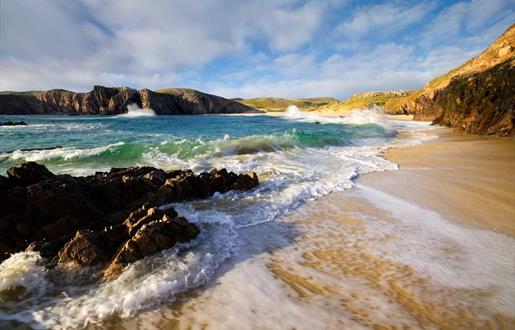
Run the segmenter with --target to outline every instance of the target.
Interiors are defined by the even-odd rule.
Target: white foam
[[[235,172],[254,171],[259,174],[261,185],[249,192],[233,191],[223,194],[217,194],[210,199],[173,205],[180,214],[201,227],[201,236],[191,244],[168,250],[133,264],[115,280],[91,286],[74,288],[68,285],[63,286],[59,281],[51,284],[57,286],[54,291],[67,293],[70,297],[60,295],[54,299],[40,301],[27,310],[9,314],[3,317],[25,321],[32,325],[55,328],[66,327],[77,327],[98,322],[114,313],[124,317],[129,317],[141,311],[161,303],[171,301],[178,293],[208,282],[222,263],[237,251],[238,230],[271,221],[297,207],[304,201],[324,195],[336,190],[348,189],[354,185],[353,178],[361,173],[394,169],[398,166],[378,156],[390,143],[380,139],[349,146],[329,146],[321,148],[294,148],[264,152],[242,153],[233,151],[237,147],[229,136],[217,141],[219,148],[214,154],[198,152],[198,156],[179,162],[180,167],[192,168],[197,171],[223,167]],[[23,156],[44,159],[88,156],[100,153],[115,145],[84,150],[51,150],[47,153],[24,154]],[[156,148],[144,152],[143,163],[151,162],[164,168],[173,168],[177,166],[178,157],[167,155]],[[195,144],[204,149],[208,143],[199,139]],[[251,147],[255,147],[255,143],[249,140]],[[62,154],[53,156],[52,152]]]
[[[48,150],[39,150],[23,151],[19,150],[9,153],[0,155],[0,160],[8,159],[12,161],[39,161],[55,159],[60,159],[69,160],[77,158],[85,158],[101,154],[106,151],[125,144],[123,141],[105,146],[97,147],[89,149],[79,149],[72,147],[50,149]]]
[[[123,117],[128,118],[137,117],[154,116],[156,115],[155,111],[149,108],[140,108],[137,104],[133,103],[134,104],[129,104],[127,107],[128,112],[124,114],[119,115],[116,117]]]
[[[289,105],[286,112],[284,115],[285,118],[292,120],[303,122],[322,124],[333,124],[342,123],[341,119],[335,116],[322,116],[313,114],[306,112],[301,111],[298,107],[294,105]]]
[[[23,294],[31,297],[35,296],[40,297],[44,295],[47,291],[47,272],[43,265],[41,265],[41,258],[38,252],[27,252],[25,253],[17,253],[12,255],[6,260],[0,264],[0,296],[2,296],[6,291],[18,288],[23,288]]]
[[[359,185],[358,193],[376,206],[391,213],[395,218],[402,222],[402,226],[396,226],[395,233],[398,239],[391,243],[376,248],[383,248],[389,257],[406,263],[416,268],[420,273],[431,277],[438,282],[450,287],[472,289],[482,289],[496,293],[491,298],[492,306],[507,315],[515,316],[515,239],[511,237],[488,230],[483,230],[461,225],[446,218],[436,212],[429,210],[405,200],[367,186]],[[453,246],[459,255],[452,257],[443,248]]]
[[[346,114],[340,115],[318,115],[302,111],[296,105],[290,105],[287,110],[284,116],[286,118],[292,120],[304,122],[324,124],[353,124],[357,125],[372,124],[376,124],[383,125],[385,121],[384,120],[379,107],[375,107],[363,109],[355,109]]]

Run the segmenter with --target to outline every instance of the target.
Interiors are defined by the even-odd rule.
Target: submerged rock
[[[113,168],[110,172],[100,172],[84,177],[52,174],[45,166],[32,162],[27,162],[18,167],[9,168],[7,178],[0,175],[0,191],[3,196],[0,200],[0,260],[6,259],[11,253],[27,250],[38,251],[53,264],[72,262],[82,266],[107,266],[106,277],[114,277],[127,265],[144,257],[194,239],[200,231],[197,227],[178,215],[173,208],[163,209],[155,207],[168,203],[208,197],[217,192],[223,193],[232,189],[245,190],[254,188],[259,182],[256,173],[237,174],[224,170],[214,170],[196,175],[191,171],[166,171],[150,167]]]
[[[16,122],[8,121],[6,122],[0,122],[0,126],[27,126],[28,124],[22,121]]]

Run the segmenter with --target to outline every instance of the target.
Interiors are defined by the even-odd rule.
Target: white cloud
[[[345,97],[356,92],[374,89],[406,89],[420,87],[427,81],[461,63],[481,50],[515,20],[515,15],[509,2],[503,0],[460,2],[446,7],[427,23],[436,7],[431,0],[412,5],[397,2],[353,8],[344,1],[331,0],[179,1],[156,0],[151,3],[133,0],[83,0],[71,2],[64,0],[0,0],[0,90],[15,90],[65,88],[75,90],[89,90],[93,84],[154,88],[173,86],[193,87],[231,97],[276,96],[295,97],[327,95]]]
[[[468,41],[481,36],[490,30],[489,38],[492,37],[492,30],[496,36],[503,32],[509,24],[515,20],[515,15],[513,9],[513,0],[491,0],[487,1],[479,0],[468,1],[462,1],[442,10],[431,23],[427,25],[420,36],[420,40],[428,48],[436,46],[440,44],[452,44],[455,39],[458,42],[463,46]],[[465,29],[474,36],[472,37],[459,37]]]
[[[260,22],[264,30],[271,41],[271,46],[278,50],[290,50],[298,48],[310,40],[320,23],[323,7],[320,3],[314,2],[304,4],[301,8],[292,11],[291,8],[285,9],[280,8],[271,10],[271,17],[268,17]]]
[[[417,22],[428,13],[433,4],[426,2],[422,2],[413,6],[389,3],[377,5],[372,5],[359,8],[354,14],[351,19],[342,22],[334,28],[336,33],[350,39],[358,39],[370,33],[386,35],[399,31]]]
[[[283,58],[292,59],[293,63],[303,63],[309,67],[300,66],[299,71],[305,71],[309,72],[303,80],[296,77],[283,79],[267,76],[255,79],[250,79],[240,87],[229,87],[224,84],[216,83],[205,86],[210,93],[217,93],[231,97],[263,97],[267,96],[284,97],[301,97],[334,96],[344,98],[358,92],[370,90],[384,90],[411,89],[421,87],[429,80],[449,70],[463,61],[464,55],[463,51],[458,48],[444,50],[444,55],[436,53],[421,59],[416,56],[414,47],[389,43],[380,45],[351,56],[333,55],[321,63],[309,62],[309,57],[298,54],[291,54]],[[272,71],[275,67],[275,62],[267,70]]]
[[[125,84],[137,84],[149,81],[162,86],[172,85],[178,72],[201,68],[204,64],[225,56],[248,56],[252,51],[249,41],[253,38],[264,38],[264,42],[276,51],[295,50],[311,40],[319,25],[324,6],[315,1],[300,4],[296,1],[271,0],[248,2],[234,0],[220,1],[173,1],[157,0],[152,2],[128,1],[84,0],[80,2],[55,1],[1,0],[1,24],[0,89],[51,88],[57,85],[81,90],[88,89],[93,84],[119,82],[122,75],[126,78]],[[69,72],[81,73],[73,77]],[[160,78],[156,80],[156,73]]]

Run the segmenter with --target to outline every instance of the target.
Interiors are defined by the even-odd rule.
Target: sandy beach
[[[417,146],[389,149],[385,154],[386,158],[399,164],[399,170],[373,173],[359,177],[354,188],[309,201],[293,212],[272,223],[240,229],[242,249],[223,266],[210,284],[178,297],[175,304],[139,314],[135,319],[111,319],[102,327],[137,329],[152,327],[186,329],[251,329],[413,329],[417,328],[462,329],[514,329],[515,286],[512,279],[515,274],[515,141],[506,139],[464,136],[444,128],[431,129],[438,138]]]

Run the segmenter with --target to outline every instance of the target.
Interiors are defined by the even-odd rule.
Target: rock
[[[0,125],[1,126],[27,126],[28,124],[22,121],[16,122],[9,121],[5,122],[1,122]]]
[[[26,186],[32,184],[40,182],[44,180],[50,179],[56,176],[45,168],[47,167],[38,164],[34,162],[27,162],[18,167],[14,167],[7,170],[7,174],[10,181],[14,184]]]
[[[104,274],[105,277],[109,278],[117,274],[125,267],[129,264],[142,258],[172,247],[179,243],[185,243],[195,238],[198,234],[199,230],[195,225],[188,222],[185,218],[177,217],[175,211],[170,213],[166,212],[160,218],[153,220],[149,218],[145,219],[144,222],[116,254]]]
[[[84,177],[75,177],[67,175],[55,175],[43,166],[32,162],[8,169],[8,178],[0,176],[0,187],[2,194],[0,201],[0,262],[12,253],[26,250],[38,251],[53,264],[72,263],[83,266],[98,266],[102,269],[107,266],[106,276],[111,277],[119,273],[128,263],[195,238],[200,230],[178,214],[173,208],[161,209],[154,206],[175,202],[207,197],[217,192],[226,192],[232,189],[250,190],[259,184],[256,173],[240,175],[221,169],[195,175],[192,171],[165,171],[149,167],[114,168],[108,172],[100,172]]]
[[[9,187],[10,186],[8,178],[4,177],[5,176],[0,175],[0,193],[2,193],[6,191]]]
[[[218,96],[204,93],[192,89],[180,88],[173,88],[156,92],[146,89],[140,90],[141,103],[143,108],[149,108],[154,110],[158,114],[203,114],[232,113],[259,112],[254,109],[235,101]]]
[[[390,101],[385,104],[385,112],[393,114],[413,114],[415,120],[431,120],[435,124],[452,127],[473,134],[508,136],[515,136],[515,65],[515,25],[512,25],[507,31],[479,55],[447,73],[431,81],[423,88],[406,97]]]
[[[238,113],[249,112],[260,112],[254,109],[235,101],[189,89],[170,89],[156,92],[145,89],[139,91],[125,87],[112,87],[94,86],[92,91],[85,93],[77,93],[60,89],[32,92],[13,92],[0,94],[0,114],[8,114],[12,115],[23,114],[54,114],[77,115],[91,114],[106,115],[114,115],[128,112],[128,105],[135,104],[143,108],[152,108],[157,115],[182,114]]]
[[[259,184],[259,181],[257,175],[253,172],[249,172],[248,174],[244,175],[240,175],[236,180],[231,186],[231,189],[238,190],[249,190],[255,187]]]
[[[77,231],[76,235],[69,241],[65,245],[58,253],[58,263],[64,263],[75,262],[80,265],[89,266],[93,266],[105,263],[109,261],[122,242],[128,238],[127,229],[124,225],[116,225],[96,231],[89,230],[81,231]]]

